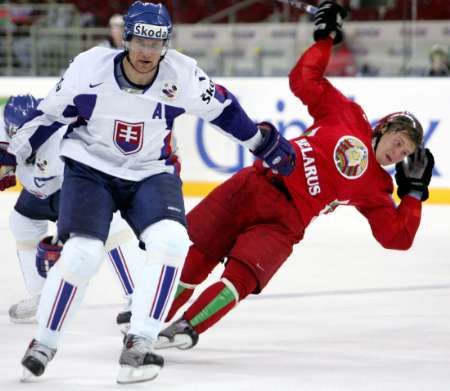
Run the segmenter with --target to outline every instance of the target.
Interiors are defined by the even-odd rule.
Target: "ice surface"
[[[123,386],[115,385],[121,336],[113,321],[123,302],[120,289],[106,265],[93,280],[82,308],[67,331],[56,357],[50,364],[44,376],[31,384],[20,383],[21,367],[20,360],[37,326],[10,324],[7,315],[8,306],[25,296],[12,237],[8,230],[8,214],[14,202],[15,193],[0,194],[0,241],[1,245],[0,306],[0,390],[30,390],[87,391],[104,389],[210,391],[270,390],[321,391],[441,391],[450,390],[450,206],[425,206],[423,220],[413,248],[407,252],[385,250],[376,243],[365,220],[351,208],[341,207],[333,214],[319,218],[310,227],[303,241],[263,293],[243,302],[214,328],[201,335],[199,346],[187,351],[162,351],[167,364],[154,382]],[[188,208],[197,201],[188,200]],[[217,278],[219,271],[210,279]]]

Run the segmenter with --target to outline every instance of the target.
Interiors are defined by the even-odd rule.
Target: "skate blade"
[[[172,348],[176,348],[182,350],[186,350],[192,348],[192,340],[189,336],[185,335],[177,334],[172,340],[168,338],[163,336],[159,336],[154,346],[154,350],[159,350]]]
[[[148,381],[152,380],[158,376],[161,367],[156,365],[151,365],[141,366],[137,368],[125,365],[121,365],[120,368],[119,373],[116,380],[118,384],[126,384],[142,382]]]
[[[20,379],[21,382],[25,383],[30,382],[38,378],[30,371],[25,367],[22,367],[22,375]]]

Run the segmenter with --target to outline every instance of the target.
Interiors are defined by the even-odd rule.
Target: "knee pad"
[[[88,282],[97,272],[105,255],[103,243],[99,239],[81,236],[72,236],[64,245],[60,260],[55,266],[59,268],[62,278],[75,285],[80,285]]]
[[[246,265],[239,261],[233,258],[230,258],[226,265],[225,269],[221,277],[221,281],[236,295],[237,293],[237,301],[243,300],[247,296],[255,290],[258,284],[258,280],[254,274]]]
[[[149,257],[146,258],[151,262],[157,260],[164,264],[176,267],[180,267],[183,263],[191,243],[188,236],[186,228],[181,224],[173,220],[165,219],[153,224],[145,229],[142,233],[140,238],[145,244]]]
[[[131,229],[126,222],[126,221],[121,218],[119,212],[113,214],[113,218],[111,222],[109,233],[107,240],[105,244],[105,249],[107,252],[119,246],[132,240],[135,236]],[[136,242],[136,246],[138,245]]]
[[[22,250],[27,249],[30,247],[35,248],[38,242],[46,235],[48,227],[48,222],[45,220],[34,220],[24,216],[18,212],[14,208],[10,214],[9,221],[9,226],[12,233],[17,243],[18,250]],[[27,248],[21,248],[26,246]]]

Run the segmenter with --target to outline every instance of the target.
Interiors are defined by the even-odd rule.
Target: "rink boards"
[[[450,116],[446,107],[450,99],[450,78],[332,78],[331,80],[344,94],[357,102],[364,108],[371,124],[388,113],[407,109],[416,114],[424,126],[426,146],[432,149],[436,162],[429,203],[450,204],[450,157],[446,150],[450,142]],[[182,164],[182,176],[184,183],[184,192],[186,196],[203,196],[237,170],[252,163],[253,156],[242,147],[215,130],[202,120],[188,115],[182,115],[175,123],[176,141]],[[234,78],[214,80],[230,89],[236,95],[252,119],[256,121],[272,121],[286,137],[291,138],[300,134],[313,122],[304,105],[290,92],[287,78]],[[10,94],[31,93],[38,97],[44,97],[57,81],[57,78],[0,78],[0,105]]]

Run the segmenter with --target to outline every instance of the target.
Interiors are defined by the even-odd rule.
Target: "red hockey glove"
[[[8,188],[16,186],[15,167],[13,166],[9,166],[1,165],[0,168],[0,191],[4,191]]]

